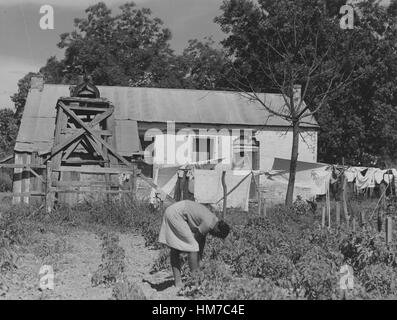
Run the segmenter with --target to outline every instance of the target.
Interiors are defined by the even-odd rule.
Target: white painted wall
[[[290,159],[292,146],[292,131],[290,130],[287,132],[285,128],[281,129],[269,128],[257,132],[256,137],[260,144],[260,170],[264,170],[266,171],[272,169],[273,161],[275,157],[279,158]],[[298,161],[313,162],[317,162],[317,131],[311,130],[302,132],[299,142],[299,150]]]
[[[273,164],[274,158],[290,159],[292,146],[292,130],[286,131],[285,128],[267,128],[256,132],[255,137],[259,142],[260,154],[260,170],[266,171],[271,170]],[[193,146],[192,139],[193,135],[188,134],[172,135],[156,135],[154,146],[156,153],[154,160],[155,164],[162,166],[177,166],[192,162],[193,156],[192,150]],[[308,162],[317,162],[317,131],[313,130],[307,130],[301,133],[299,144],[299,151],[298,160]],[[222,158],[229,159],[224,163],[231,166],[233,151],[233,141],[237,140],[240,135],[233,132],[229,132],[230,136],[222,136],[218,133],[214,132],[213,134],[207,134],[208,137],[216,137],[217,145],[215,154],[215,158]]]

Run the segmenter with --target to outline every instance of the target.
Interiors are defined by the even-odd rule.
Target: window
[[[216,159],[217,155],[216,145],[217,141],[216,137],[196,137],[198,136],[192,138],[193,149],[192,160],[195,162],[213,160],[211,159]]]
[[[233,168],[238,169],[259,170],[259,142],[255,138],[249,137],[240,136],[240,138],[235,139],[233,143]]]

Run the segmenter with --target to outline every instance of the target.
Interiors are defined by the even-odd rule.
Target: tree
[[[14,147],[18,129],[17,120],[14,113],[11,109],[0,109],[0,159],[4,158],[13,152]]]
[[[138,9],[132,1],[120,6],[121,13],[114,16],[104,3],[101,2],[86,9],[87,18],[75,19],[75,31],[62,34],[58,46],[65,50],[65,57],[60,63],[65,67],[63,81],[69,83],[75,81],[78,74],[85,72],[91,75],[95,84],[102,85],[120,85],[127,86],[139,82],[150,74],[150,83],[143,82],[145,85],[156,86],[167,74],[167,62],[173,57],[169,42],[172,33],[166,28],[162,27],[163,23],[160,19],[151,17],[151,10],[146,8]]]
[[[184,88],[203,89],[213,90],[216,89],[224,89],[230,86],[226,79],[227,79],[227,75],[230,71],[228,61],[225,52],[221,49],[214,48],[215,43],[212,38],[205,38],[203,43],[197,39],[189,40],[187,49],[186,47],[183,52],[182,56],[178,57],[180,62],[179,67],[184,73],[182,84]]]
[[[33,72],[30,72],[23,77],[23,78],[18,81],[18,92],[11,96],[11,100],[14,102],[16,111],[15,116],[19,121],[21,117],[22,116],[28,93],[30,88],[31,78],[38,74]]]
[[[222,29],[228,36],[222,43],[232,57],[235,74],[234,86],[238,91],[242,91],[249,98],[259,102],[271,115],[276,116],[288,121],[291,125],[292,131],[292,144],[289,181],[285,200],[287,205],[292,204],[298,155],[299,139],[302,124],[321,110],[326,104],[329,97],[352,81],[351,75],[352,67],[347,61],[341,64],[339,60],[347,55],[342,38],[347,34],[340,29],[336,19],[328,16],[325,11],[323,1],[311,0],[281,0],[277,1],[259,0],[257,4],[249,0],[230,0],[224,2],[222,8],[223,14],[215,19],[220,24]],[[274,108],[256,92],[276,91],[281,93],[286,106],[281,110]],[[295,93],[295,85],[302,85],[301,97],[297,97]]]
[[[391,167],[397,156],[397,143],[396,134],[397,112],[396,108],[397,100],[397,64],[396,45],[397,41],[396,16],[390,13],[390,9],[378,5],[373,1],[367,1],[359,4],[357,8],[361,14],[355,18],[354,41],[344,40],[345,45],[349,47],[349,54],[345,61],[349,61],[349,64],[361,66],[354,73],[360,73],[361,77],[355,82],[331,96],[322,112],[316,116],[321,128],[319,139],[319,154],[321,161],[332,163],[341,162],[342,158],[351,165],[361,165],[365,166],[374,165],[381,167]]]
[[[59,84],[64,83],[65,65],[63,61],[58,61],[56,57],[52,55],[47,61],[45,66],[44,66],[40,69],[40,73],[44,76],[45,82],[51,84]]]
[[[58,47],[65,50],[64,58],[58,61],[56,57],[50,57],[40,71],[46,83],[63,84],[77,84],[80,75],[85,74],[90,75],[96,85],[142,86],[181,87],[181,79],[176,58],[170,47],[171,32],[163,26],[163,22],[157,18],[152,18],[150,8],[137,9],[133,1],[120,6],[121,12],[114,16],[105,3],[101,2],[86,9],[86,18],[75,18],[75,30],[61,35]],[[16,106],[18,118],[22,115],[28,92],[30,88],[30,79],[35,73],[31,72],[18,82],[18,92],[11,97]]]
[[[1,160],[8,156],[13,154],[13,151],[17,134],[18,129],[17,120],[14,113],[11,109],[0,109],[0,160]],[[7,192],[12,190],[12,178],[13,170],[9,168],[7,169],[0,169],[0,192]]]

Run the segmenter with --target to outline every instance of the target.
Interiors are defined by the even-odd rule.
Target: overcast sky
[[[13,105],[9,97],[17,91],[17,81],[30,71],[37,72],[50,56],[55,55],[61,58],[63,53],[56,46],[59,40],[59,34],[73,30],[73,18],[78,17],[85,17],[84,11],[88,6],[98,2],[98,0],[0,0],[0,108],[8,107],[13,109]],[[153,15],[161,18],[173,34],[172,45],[176,52],[180,52],[187,44],[187,40],[196,38],[201,39],[206,36],[212,36],[218,43],[223,37],[218,25],[213,22],[214,17],[220,14],[220,7],[223,0],[134,0],[138,6],[152,8]],[[40,17],[39,8],[46,4],[53,5],[55,30],[41,30],[39,26]],[[127,0],[103,0],[111,9],[116,10],[120,4],[127,2]],[[386,3],[390,0],[381,0]]]
[[[0,108],[8,107],[14,108],[9,96],[16,92],[18,80],[30,71],[37,72],[40,67],[44,65],[48,57],[55,55],[61,58],[63,54],[56,46],[59,39],[59,34],[73,30],[73,18],[85,16],[84,10],[90,5],[99,2],[99,0],[0,0]],[[195,38],[202,39],[203,37],[212,35],[217,42],[222,39],[222,34],[218,26],[212,21],[220,12],[221,0],[134,0],[138,6],[152,9],[153,15],[162,19],[165,25],[172,31],[173,37],[171,43],[176,52],[180,52],[187,44],[187,40]],[[39,8],[47,3],[54,7],[54,30],[41,30],[39,26],[40,17]],[[125,0],[103,0],[109,7],[116,11],[118,6],[129,1]]]

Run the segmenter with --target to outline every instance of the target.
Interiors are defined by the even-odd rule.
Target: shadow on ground
[[[148,283],[151,287],[151,288],[156,290],[157,291],[163,291],[169,288],[174,286],[174,281],[172,280],[168,280],[158,283],[153,283],[147,280],[143,279],[142,282],[144,282]]]

